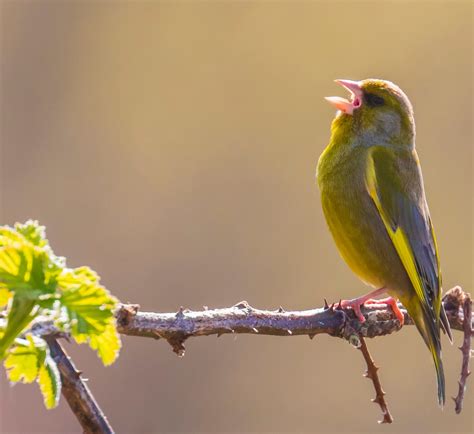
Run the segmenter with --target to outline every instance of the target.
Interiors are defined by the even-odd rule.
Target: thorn
[[[284,313],[285,311],[281,305],[277,310],[278,313]]]
[[[332,312],[334,309],[335,303],[332,303],[329,307],[329,308]]]
[[[294,333],[292,331],[288,329],[287,331],[289,335],[292,335]]]
[[[324,308],[326,311],[329,307],[328,303],[325,297],[324,300]]]
[[[240,309],[246,309],[250,308],[250,306],[248,302],[244,300],[234,305],[233,307]]]
[[[184,310],[183,306],[180,306],[179,310],[176,312],[176,316],[177,320],[179,318],[183,318],[184,316]]]
[[[204,305],[203,304],[203,309],[206,311],[209,309],[208,306]]]
[[[375,398],[371,400],[372,402],[377,404],[380,405],[381,403],[381,401],[382,397],[380,396],[376,396]]]
[[[351,345],[358,349],[361,349],[361,341],[359,335],[355,334],[353,334],[349,336],[348,340]]]
[[[316,335],[315,333],[310,333],[312,334],[308,334],[309,337],[312,341]]]
[[[132,318],[136,315],[140,308],[140,305],[136,304],[134,305],[125,305],[121,311],[123,312],[123,316],[120,321],[123,325],[127,325],[131,322]]]
[[[180,358],[184,357],[185,353],[185,348],[184,343],[186,339],[186,337],[179,336],[175,336],[168,339],[167,340],[168,344],[169,343],[173,350]]]
[[[252,329],[255,333],[259,333],[260,332],[256,329],[258,328],[253,327],[255,328],[252,328]]]
[[[338,310],[342,309],[342,299],[340,299],[337,307]]]

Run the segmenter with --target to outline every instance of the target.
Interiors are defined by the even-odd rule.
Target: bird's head
[[[402,90],[392,82],[378,79],[368,79],[360,81],[342,80],[336,80],[336,83],[340,84],[350,92],[350,100],[336,96],[325,98],[339,110],[333,125],[336,129],[341,128],[354,134],[367,145],[375,144],[381,141],[388,144],[413,144],[415,135],[415,128],[412,105]]]

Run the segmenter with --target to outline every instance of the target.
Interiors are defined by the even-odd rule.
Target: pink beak
[[[354,110],[362,105],[362,97],[363,93],[361,88],[359,82],[350,80],[345,80],[339,79],[334,81],[341,85],[348,90],[351,94],[351,99],[350,101],[344,98],[336,96],[329,97],[325,97],[325,99],[342,112],[347,114],[352,115]]]

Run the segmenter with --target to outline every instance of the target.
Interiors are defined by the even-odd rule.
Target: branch
[[[244,301],[228,308],[197,311],[182,308],[176,313],[139,312],[139,305],[127,304],[120,305],[116,313],[118,330],[121,334],[167,340],[179,356],[184,355],[184,342],[191,337],[240,333],[280,336],[308,335],[311,339],[318,334],[327,334],[351,341],[351,337],[359,335],[370,338],[389,334],[398,331],[401,327],[391,309],[384,304],[372,304],[361,309],[367,321],[361,324],[350,309],[343,309],[335,305],[309,310],[287,312],[281,307],[274,311],[253,308]],[[443,302],[452,328],[464,331],[464,314],[459,300],[464,294],[459,287],[455,287],[446,294]],[[401,305],[399,305],[405,317],[405,325],[412,325],[413,322]]]
[[[363,324],[357,319],[351,309],[343,309],[339,306],[325,304],[324,308],[310,310],[286,312],[281,307],[275,311],[262,310],[251,307],[247,302],[243,301],[230,308],[196,311],[181,308],[177,313],[161,313],[139,312],[139,305],[120,305],[116,314],[118,329],[122,335],[149,337],[157,339],[165,339],[179,356],[184,356],[185,349],[184,342],[191,337],[214,335],[220,336],[229,333],[245,333],[265,335],[286,336],[307,335],[312,339],[315,335],[324,333],[345,339],[360,349],[367,364],[366,376],[372,380],[377,395],[373,401],[380,405],[383,415],[382,423],[392,423],[393,419],[384,397],[385,393],[382,388],[375,364],[369,353],[364,337],[372,338],[398,331],[401,327],[392,310],[386,304],[372,304],[361,308],[366,320]],[[459,286],[448,291],[443,301],[452,328],[465,331],[465,346],[470,345],[471,327],[473,320],[471,312],[459,308],[465,294]],[[468,369],[465,350],[460,386],[464,392]],[[402,305],[399,305],[405,317],[405,325],[413,325],[413,322]],[[463,394],[459,394],[458,399],[462,408]]]
[[[57,365],[61,375],[62,387],[62,393],[86,434],[93,433],[113,434],[113,430],[85,382],[81,377],[81,372],[77,371],[71,360],[62,347],[55,338],[51,337],[46,337],[50,350],[51,354]]]
[[[471,354],[471,346],[472,326],[469,319],[472,315],[472,302],[469,294],[464,293],[463,311],[464,315],[464,334],[463,345],[459,348],[462,353],[462,365],[460,379],[458,382],[458,393],[455,399],[453,397],[455,404],[455,413],[460,414],[463,407],[463,402],[467,378],[471,373],[469,370],[469,365]]]
[[[380,380],[378,374],[379,367],[376,366],[374,361],[371,356],[367,346],[364,338],[360,336],[360,344],[359,349],[362,353],[367,365],[367,369],[364,376],[372,380],[376,394],[376,397],[372,401],[380,406],[383,414],[383,419],[378,423],[386,423],[390,424],[393,422],[393,418],[389,410],[386,402],[384,397],[385,393],[382,388]]]

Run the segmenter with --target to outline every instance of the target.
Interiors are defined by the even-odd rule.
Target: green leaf
[[[3,336],[0,340],[0,359],[4,357],[8,348],[35,316],[38,312],[38,299],[42,302],[44,306],[48,305],[47,298],[52,296],[56,289],[56,278],[62,270],[64,265],[64,260],[55,256],[50,247],[44,233],[44,227],[39,226],[37,222],[29,221],[24,224],[16,224],[14,229],[7,226],[0,227],[0,305],[3,306],[6,298],[13,294],[13,301],[9,306],[7,316],[7,325]],[[54,300],[50,300],[49,307],[53,304]]]
[[[105,366],[112,365],[110,364],[114,363],[118,356],[121,348],[121,341],[115,326],[116,325],[112,323],[107,326],[104,332],[98,335],[91,335],[89,342],[89,346],[94,350],[96,350],[99,357],[102,361]]]
[[[61,303],[67,310],[72,326],[72,336],[83,335],[99,334],[105,331],[106,326],[110,323],[117,301],[98,281],[89,279],[89,273],[84,273],[84,266],[79,269],[73,270],[65,270],[63,274],[58,278],[58,284],[62,292],[59,299]]]
[[[114,311],[118,301],[99,282],[99,276],[87,267],[81,267],[76,269],[66,269],[58,278],[58,285],[62,292],[59,300],[66,311],[69,322],[71,334],[78,343],[89,343],[92,349],[97,350],[99,356],[106,366],[116,360],[121,345],[115,326]]]
[[[45,227],[40,225],[37,220],[28,220],[25,224],[17,223],[14,226],[16,232],[22,235],[29,242],[33,245],[42,249],[47,255],[49,261],[46,268],[49,274],[58,274],[65,266],[65,258],[56,256],[50,246],[47,238],[46,237]]]
[[[8,355],[5,360],[4,365],[7,370],[8,377],[11,382],[15,383],[17,382],[30,383],[36,380],[39,372],[39,356],[40,352],[45,351],[46,342],[43,349],[40,344],[37,347],[34,340],[30,335],[26,340],[22,339],[18,339],[18,344],[12,347]]]
[[[2,308],[7,305],[8,302],[12,295],[12,294],[5,286],[4,288],[0,287],[0,308]]]
[[[14,228],[16,232],[22,235],[27,240],[34,245],[39,247],[43,247],[49,244],[46,238],[45,228],[46,227],[39,225],[38,221],[33,220],[29,220],[23,224],[19,223],[15,223]]]
[[[50,356],[46,357],[44,365],[39,370],[38,382],[44,399],[44,403],[47,409],[55,408],[58,404],[61,390],[61,380],[59,371],[56,364]]]
[[[114,312],[118,302],[100,283],[98,275],[88,267],[72,269],[66,268],[65,259],[54,254],[46,237],[45,228],[36,221],[30,220],[23,224],[16,223],[14,227],[0,226],[0,308],[7,307],[0,320],[0,359],[5,358],[4,363],[10,381],[28,383],[37,381],[44,398],[45,406],[50,409],[57,405],[61,388],[60,374],[54,361],[50,356],[48,347],[44,339],[34,338],[25,331],[35,317],[39,315],[54,320],[59,330],[69,332],[78,343],[88,343],[105,365],[113,363],[118,356],[121,345],[120,338],[116,330]]]
[[[14,229],[7,226],[0,227],[0,282],[12,291],[29,290],[34,290],[41,293],[54,292],[56,284],[55,278],[64,268],[64,258],[55,256],[45,237],[44,228],[36,222],[29,221],[24,224],[16,224]]]
[[[30,383],[37,381],[43,395],[45,406],[49,409],[58,405],[61,388],[61,384],[60,375],[56,364],[49,354],[49,349],[45,341],[40,338],[27,335],[26,339],[17,339],[5,360],[4,365],[7,371],[7,376],[12,383],[22,382],[23,383]]]
[[[0,340],[0,359],[3,359],[9,347],[23,330],[32,320],[37,315],[37,309],[35,309],[35,300],[20,294],[15,294],[8,314],[7,324]]]

